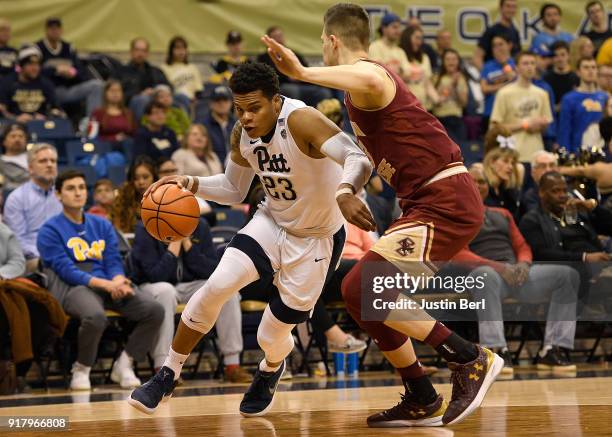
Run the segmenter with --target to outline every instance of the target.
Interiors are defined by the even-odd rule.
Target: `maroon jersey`
[[[395,83],[396,91],[393,100],[385,107],[379,110],[368,110],[360,109],[353,104],[347,92],[345,101],[352,127],[362,147],[367,151],[374,163],[377,173],[381,177],[395,189],[398,198],[407,200],[416,193],[421,186],[446,167],[454,163],[462,163],[463,159],[460,149],[449,137],[441,123],[423,108],[414,95],[409,91],[401,78],[381,64],[369,60],[385,69]]]

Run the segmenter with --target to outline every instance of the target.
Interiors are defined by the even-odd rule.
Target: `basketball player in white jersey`
[[[316,110],[305,106],[302,102],[281,96],[277,74],[266,64],[251,63],[241,65],[233,75],[230,83],[239,120],[232,133],[230,158],[225,173],[209,177],[173,176],[163,178],[152,186],[144,197],[163,184],[176,183],[208,200],[223,204],[241,203],[245,197],[255,174],[259,177],[268,195],[253,218],[230,242],[216,269],[207,282],[190,300],[182,314],[180,323],[164,366],[147,383],[133,391],[128,400],[130,404],[144,412],[153,413],[162,399],[170,397],[185,361],[202,336],[212,329],[221,308],[230,296],[255,280],[272,281],[279,291],[279,298],[273,299],[265,309],[257,334],[258,342],[265,355],[240,406],[240,413],[246,417],[264,415],[270,407],[278,383],[285,368],[285,360],[295,345],[291,332],[295,325],[308,319],[328,277],[337,266],[345,240],[344,219],[368,231],[375,230],[375,222],[365,205],[355,195],[369,179],[372,167],[367,156],[346,134]]]

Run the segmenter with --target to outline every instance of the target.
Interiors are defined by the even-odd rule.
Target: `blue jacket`
[[[42,260],[45,266],[50,268],[65,282],[71,286],[87,285],[93,277],[111,280],[118,275],[124,275],[124,271],[115,231],[109,221],[101,217],[85,213],[83,224],[76,224],[69,220],[64,214],[60,213],[50,219],[41,227],[37,239],[37,246]]]
[[[607,93],[600,91],[592,93],[586,93],[574,90],[568,93],[562,98],[558,127],[557,141],[561,147],[565,148],[570,152],[578,151],[582,145],[582,137],[587,128],[593,123],[598,123],[602,117],[607,103]]]
[[[191,237],[192,247],[189,252],[181,251],[178,257],[169,252],[166,245],[152,237],[146,230],[142,222],[137,223],[131,255],[132,265],[131,279],[138,284],[153,282],[168,282],[172,284],[208,279],[218,264],[217,254],[212,239],[210,229],[205,219],[201,218],[198,226]]]
[[[208,113],[203,122],[207,129],[212,142],[213,149],[219,158],[224,168],[225,168],[226,159],[230,149],[230,139],[232,130],[236,121],[235,116],[230,115],[228,122],[225,129]]]

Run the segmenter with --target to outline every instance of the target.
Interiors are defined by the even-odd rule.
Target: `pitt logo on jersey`
[[[289,173],[291,170],[291,168],[287,166],[287,161],[284,157],[282,153],[278,155],[274,154],[270,155],[266,147],[264,146],[259,146],[253,149],[253,153],[257,155],[258,165],[260,171],[268,171],[280,173]]]
[[[105,240],[99,240],[92,242],[91,247],[86,241],[79,237],[73,237],[68,240],[67,245],[68,248],[72,249],[74,257],[79,262],[85,261],[88,259],[93,259],[102,260],[105,247]]]
[[[602,105],[600,101],[589,98],[586,99],[582,101],[582,105],[587,112],[602,112]]]

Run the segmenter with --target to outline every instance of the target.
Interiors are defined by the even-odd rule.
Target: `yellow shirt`
[[[515,82],[501,88],[497,93],[490,121],[503,124],[512,123],[517,123],[522,120],[534,117],[543,117],[550,121],[553,119],[551,112],[549,98],[547,92],[542,89],[531,84],[526,88]],[[518,152],[520,161],[530,161],[534,153],[543,149],[543,141],[541,133],[531,133],[521,130],[513,134],[514,141]]]
[[[463,109],[458,100],[458,93],[463,93],[467,92],[467,83],[464,77],[460,76],[455,90],[453,86],[453,80],[451,76],[445,75],[447,76],[442,77],[437,87],[437,90],[442,100],[439,104],[434,107],[433,112],[437,117],[447,117],[451,116],[460,117],[463,115]]]
[[[195,93],[203,90],[203,82],[198,68],[193,64],[174,63],[173,65],[164,64],[160,67],[174,89],[174,93],[179,92],[184,94],[191,99],[195,98]]]
[[[432,106],[432,105],[427,94],[426,82],[431,80],[433,74],[429,57],[424,53],[420,63],[416,60],[409,63],[409,70],[410,80],[407,86],[410,90],[424,107],[429,110]]]
[[[408,72],[410,65],[403,49],[396,45],[389,46],[381,38],[373,42],[369,47],[369,57],[373,60],[392,67],[400,67],[403,72]]]
[[[597,56],[597,65],[608,65],[612,66],[612,38],[608,38],[603,44],[600,49]]]

